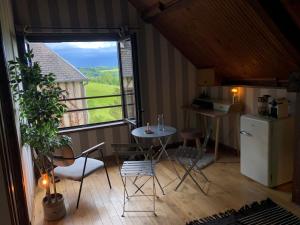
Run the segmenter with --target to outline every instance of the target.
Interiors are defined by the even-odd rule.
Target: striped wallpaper
[[[19,26],[30,26],[42,28],[90,28],[119,27],[125,25],[137,28],[138,42],[138,54],[141,92],[142,106],[145,111],[144,116],[144,123],[149,122],[153,124],[156,120],[157,114],[164,113],[167,124],[177,127],[179,129],[183,127],[182,113],[180,109],[180,105],[190,103],[195,96],[196,91],[195,80],[196,69],[186,58],[163,37],[152,25],[146,24],[141,20],[137,11],[127,0],[14,0],[15,24]],[[100,128],[96,130],[84,131],[69,134],[73,139],[73,144],[77,151],[82,150],[100,141],[106,141],[106,154],[111,154],[110,143],[117,142],[128,142],[128,131],[125,125],[111,128]]]

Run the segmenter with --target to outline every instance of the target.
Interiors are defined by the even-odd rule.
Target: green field
[[[87,97],[94,96],[103,96],[107,95],[120,94],[119,75],[118,68],[95,67],[91,68],[78,68],[84,75],[88,77],[89,81],[85,86],[86,95]],[[88,110],[88,115],[89,123],[99,123],[123,119],[122,110],[121,106],[116,108],[98,109],[92,110]],[[89,108],[92,107],[104,106],[117,105],[121,104],[121,97],[108,97],[110,98],[88,99],[87,104]]]
[[[100,67],[90,67],[88,68],[79,68],[80,71],[91,81],[97,82],[105,84],[115,85],[119,86],[119,70],[118,68]]]

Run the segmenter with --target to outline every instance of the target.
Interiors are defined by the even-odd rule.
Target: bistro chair
[[[152,159],[152,155],[153,151],[152,146],[148,150],[143,146],[139,144],[112,144],[111,146],[114,148],[117,159],[117,162],[119,166],[119,170],[122,182],[124,187],[123,200],[123,210],[122,217],[124,217],[126,212],[153,212],[156,217],[155,199],[157,198],[156,192],[155,181],[157,182],[163,193],[162,187],[157,178],[155,173],[155,169],[156,161]],[[132,197],[142,197],[144,196],[153,197],[153,210],[126,210],[126,202]],[[147,182],[152,179],[152,194],[146,194],[142,189]],[[133,194],[129,194],[127,183],[127,180],[131,181],[131,183],[135,186],[136,190]],[[148,177],[146,181],[142,185],[137,185],[137,180],[142,177]],[[122,164],[119,161],[124,160]]]
[[[78,156],[75,157],[72,147],[68,145],[56,150],[53,155],[53,163],[55,167],[54,170],[54,175],[60,178],[70,179],[71,180],[80,182],[80,186],[78,195],[77,200],[76,208],[78,209],[81,193],[84,178],[90,175],[103,167],[105,169],[106,175],[110,189],[111,189],[111,184],[109,176],[107,170],[106,166],[103,160],[103,154],[102,149],[104,142],[101,143],[96,145],[84,151]],[[91,158],[88,156],[97,151],[101,160]]]
[[[209,129],[205,137],[203,144],[201,145],[200,139],[201,133],[199,130],[193,129],[186,129],[181,132],[181,136],[182,136],[184,140],[184,144],[178,148],[175,154],[175,160],[181,165],[185,172],[177,186],[176,185],[175,192],[179,188],[186,178],[189,176],[201,191],[206,195],[205,191],[203,189],[197,181],[193,175],[192,171],[198,173],[204,178],[206,182],[209,182],[208,178],[205,175],[202,170],[214,162],[215,160],[214,154],[208,153],[206,151],[207,144],[211,133],[211,129]],[[187,140],[195,140],[196,144],[196,148],[187,146]]]
[[[135,122],[138,122],[134,119],[130,119],[126,118],[125,121],[125,122],[128,126],[128,139],[130,143],[135,143],[134,137],[131,135],[132,129],[133,131],[136,127],[137,129],[137,123]]]

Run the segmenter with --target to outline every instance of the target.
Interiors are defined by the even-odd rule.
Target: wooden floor
[[[212,165],[204,170],[211,183],[205,187],[209,194],[206,196],[199,191],[189,178],[175,193],[174,188],[177,181],[166,187],[164,197],[158,189],[157,190],[159,197],[157,204],[157,217],[150,213],[127,213],[125,218],[121,217],[122,211],[123,189],[119,175],[117,166],[113,165],[109,167],[109,174],[111,178],[113,188],[110,190],[103,170],[96,173],[85,179],[80,205],[78,210],[76,210],[76,200],[79,186],[78,182],[64,180],[58,183],[57,187],[59,192],[64,194],[67,211],[67,216],[63,219],[57,222],[45,222],[43,219],[43,211],[41,205],[41,200],[44,194],[41,190],[38,190],[35,201],[33,225],[48,224],[73,224],[88,225],[92,224],[103,225],[120,225],[124,224],[133,225],[149,224],[178,225],[184,225],[186,222],[195,218],[204,217],[232,208],[237,209],[243,205],[249,203],[269,197],[279,204],[300,216],[300,208],[291,202],[291,195],[284,187],[283,191],[269,189],[241,175],[239,171],[239,166],[238,159],[232,156],[221,156],[220,162]],[[163,161],[158,164],[156,171],[159,178],[162,184],[166,184],[175,177],[175,176],[168,162]],[[129,203],[129,207],[141,209],[149,208],[151,202],[146,198],[133,198]],[[146,187],[146,191],[152,187],[149,182]]]

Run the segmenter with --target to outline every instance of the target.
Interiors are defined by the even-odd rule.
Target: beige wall
[[[1,26],[3,37],[5,55],[8,60],[14,60],[17,56],[17,51],[15,35],[11,7],[10,0],[0,0],[0,14]],[[33,166],[30,151],[30,149],[20,147],[22,148],[21,155],[22,162],[23,174],[26,196],[30,220],[32,215],[31,212],[32,212],[33,200],[35,185],[33,173]],[[1,216],[1,224],[10,224],[3,222]],[[2,191],[0,191],[0,195],[6,194]],[[15,109],[17,113],[18,110],[16,104]],[[20,134],[18,129],[19,141],[20,139]],[[17,121],[17,127],[19,127],[19,122]],[[0,204],[5,203],[2,201],[0,201]],[[15,116],[18,118],[18,115]],[[2,216],[2,210],[1,213]]]
[[[76,0],[72,1],[72,6],[68,0],[53,1],[50,5],[47,0],[32,1],[26,0],[14,0],[16,3],[16,24],[22,26],[29,25],[41,27],[60,27],[64,28],[73,27],[80,27],[85,28],[94,27],[119,27],[123,25],[128,25],[135,28],[138,35],[138,54],[142,102],[142,106],[145,111],[144,116],[144,122],[156,123],[157,114],[164,112],[166,123],[181,129],[183,126],[182,111],[180,109],[181,105],[190,103],[195,96],[196,91],[195,80],[195,67],[175,48],[150,24],[146,24],[139,18],[139,14],[133,6],[126,0],[100,0],[96,1]],[[82,149],[88,145],[92,145],[94,139],[103,140],[110,138],[115,142],[125,141],[128,136],[127,130],[120,127],[109,128],[96,130],[74,134],[76,143]],[[112,154],[109,148],[107,154]]]
[[[284,97],[288,98],[291,102],[290,103],[291,107],[293,104],[293,93],[288,93],[286,89],[272,88],[245,87],[238,87],[240,100],[244,104],[244,109],[243,113],[248,114],[257,114],[257,97],[267,94],[272,96],[276,98],[280,97]],[[233,115],[223,119],[221,123],[220,130],[220,142],[235,149],[239,149],[239,140],[238,136],[239,130],[239,116]],[[215,98],[221,98],[231,100],[232,95],[230,91],[232,87],[217,86],[215,87],[211,87],[207,88],[210,97]],[[198,88],[198,93],[202,92],[202,88]]]

